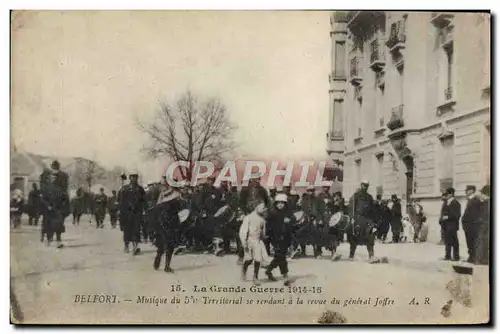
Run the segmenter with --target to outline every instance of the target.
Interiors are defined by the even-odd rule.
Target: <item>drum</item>
[[[235,216],[236,213],[228,206],[230,205],[225,205],[219,209],[214,215],[214,218],[219,219],[223,219],[224,222],[229,222],[233,220]]]
[[[184,223],[188,220],[190,213],[191,212],[187,209],[183,209],[185,210],[181,210],[178,214],[180,223]]]
[[[302,211],[298,211],[294,213],[294,214],[296,220],[296,224],[300,225],[301,224],[304,222],[304,212]]]
[[[341,221],[343,217],[342,213],[339,211],[332,216],[329,221],[329,227],[333,227],[339,224]]]

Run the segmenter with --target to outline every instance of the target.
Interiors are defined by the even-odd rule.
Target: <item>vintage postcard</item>
[[[490,57],[490,12],[302,11],[25,11],[11,11],[10,286],[12,324],[485,324],[490,322],[490,183],[491,166]]]

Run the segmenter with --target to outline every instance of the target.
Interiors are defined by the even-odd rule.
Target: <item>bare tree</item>
[[[100,178],[103,177],[103,170],[99,167],[95,161],[91,160],[86,160],[84,165],[83,167],[84,169],[83,174],[85,182],[88,187],[88,190],[91,191],[91,188],[95,180]]]
[[[138,122],[139,129],[148,135],[150,144],[143,149],[149,156],[154,158],[165,156],[176,161],[186,161],[190,163],[189,168],[180,168],[181,176],[186,179],[191,179],[193,166],[196,161],[216,161],[223,160],[223,155],[233,150],[235,146],[233,139],[233,133],[236,128],[229,120],[226,107],[217,99],[212,98],[207,101],[201,102],[188,90],[173,106],[164,101],[160,102],[160,107],[154,121],[149,123]]]

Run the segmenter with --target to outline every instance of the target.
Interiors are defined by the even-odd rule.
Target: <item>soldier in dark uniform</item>
[[[116,228],[118,217],[119,202],[118,199],[116,190],[112,190],[112,195],[108,200],[108,211],[110,216],[110,220],[112,228]]]
[[[80,219],[84,211],[84,195],[83,190],[82,188],[78,188],[76,192],[76,197],[72,199],[71,203],[73,218],[73,225],[79,225]]]
[[[449,188],[445,191],[447,200],[443,209],[442,215],[440,219],[440,222],[443,226],[445,237],[444,235],[445,243],[445,256],[444,260],[448,260],[459,261],[460,258],[459,253],[459,243],[457,233],[459,229],[459,224],[461,213],[461,206],[459,202],[454,198],[455,191],[453,188]],[[453,251],[453,257],[451,256]]]
[[[267,234],[274,250],[274,257],[270,264],[266,270],[266,274],[271,281],[276,281],[272,273],[273,268],[279,267],[280,271],[284,278],[284,283],[287,287],[291,282],[288,278],[288,266],[286,258],[288,250],[292,242],[293,224],[294,216],[286,206],[287,200],[287,196],[284,194],[279,194],[275,196],[274,209],[269,213],[268,220]]]
[[[124,251],[128,253],[129,251],[129,245],[131,241],[133,245],[133,255],[137,255],[140,254],[140,249],[138,246],[140,239],[141,225],[143,217],[143,213],[146,205],[145,200],[145,192],[142,186],[138,185],[138,173],[134,172],[129,175],[130,184],[124,186],[120,191],[120,202],[119,206],[120,210],[120,223],[123,230],[124,241],[125,247]]]
[[[38,224],[40,214],[41,206],[41,193],[36,183],[33,183],[32,188],[28,195],[28,209],[29,221],[29,225],[33,225],[37,226]]]
[[[164,253],[166,257],[165,268],[165,272],[172,273],[174,272],[170,265],[175,248],[179,244],[181,227],[178,213],[182,210],[183,206],[180,193],[172,187],[170,187],[160,193],[158,203],[153,209],[152,215],[154,223],[156,235],[155,240],[155,244],[157,248],[157,253],[154,262],[154,268],[156,271],[159,267]]]
[[[372,231],[375,226],[373,219],[373,210],[374,204],[373,197],[368,193],[369,181],[363,181],[359,190],[355,192],[349,201],[349,214],[352,220],[347,229],[347,238],[350,244],[350,251],[349,258],[353,260],[357,246],[357,245],[362,244],[366,245],[369,253],[369,258],[374,257],[374,238]]]
[[[313,186],[309,186],[306,192],[302,196],[300,203],[301,208],[304,214],[304,224],[300,229],[295,232],[298,237],[301,252],[301,256],[306,257],[306,246],[309,241],[316,238],[316,232],[313,226],[315,219],[314,205],[315,199],[315,190]],[[315,247],[314,251],[315,257],[317,254],[317,247]]]
[[[328,226],[327,221],[328,217],[327,206],[330,199],[329,187],[323,187],[321,192],[316,196],[314,197],[313,204],[313,213],[316,230],[315,228],[314,233],[316,233],[315,250],[315,257],[322,256],[322,249],[324,246],[328,246],[330,242],[328,234]]]
[[[107,197],[104,192],[104,188],[100,188],[100,192],[95,197],[95,212],[96,224],[96,228],[103,228],[103,222],[105,218],[106,210],[108,201]]]
[[[403,226],[402,225],[402,211],[401,204],[396,194],[392,194],[391,199],[393,204],[391,210],[392,215],[390,225],[391,225],[392,241],[394,243],[399,243],[400,239],[400,234],[402,231]]]
[[[53,240],[54,233],[56,236],[57,247],[62,248],[63,246],[61,238],[61,234],[65,231],[64,224],[64,220],[69,214],[69,198],[67,192],[60,186],[64,184],[57,181],[64,179],[64,175],[61,179],[61,173],[66,174],[60,171],[55,171],[49,176],[49,180],[45,179],[42,189],[42,201],[44,205],[44,209],[43,213],[44,217],[44,231],[47,236],[47,245],[49,245]]]
[[[214,186],[215,177],[209,177],[206,184],[202,187],[202,206],[201,210],[202,216],[202,224],[201,224],[203,239],[203,246],[206,252],[210,252],[213,247],[213,239],[215,235],[216,231],[216,222],[214,218],[214,214],[222,207],[222,192]]]
[[[223,200],[226,205],[228,205],[230,211],[234,214],[234,218],[230,221],[224,223],[222,236],[223,240],[223,250],[226,254],[230,253],[230,243],[232,239],[236,237],[237,233],[239,230],[239,225],[237,221],[238,203],[238,194],[237,187],[231,187],[227,186],[227,191],[225,192]]]

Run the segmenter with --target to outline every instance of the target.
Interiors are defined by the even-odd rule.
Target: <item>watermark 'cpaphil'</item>
[[[234,185],[248,186],[252,179],[257,180],[268,187],[279,186],[277,185],[285,186],[308,187],[306,186],[324,187],[331,186],[333,182],[324,178],[326,162],[322,161],[316,163],[313,161],[287,162],[284,167],[280,168],[280,162],[276,161],[272,161],[269,167],[264,161],[259,161],[253,160],[245,162],[243,168],[238,168],[235,161],[227,161],[222,167],[217,169],[213,162],[207,161],[197,161],[191,164],[187,161],[177,161],[170,164],[167,169],[166,174],[166,178],[169,185],[176,187],[182,187],[187,185],[196,186],[209,177],[215,178],[214,186],[219,187],[222,182],[229,182]],[[190,179],[176,180],[176,171],[178,168],[191,169]]]

